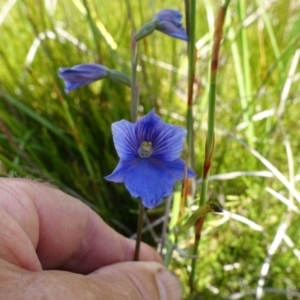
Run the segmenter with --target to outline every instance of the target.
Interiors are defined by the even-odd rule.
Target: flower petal
[[[162,202],[162,198],[170,195],[173,190],[174,182],[184,179],[185,162],[180,158],[171,162],[165,162],[153,159],[145,159],[139,158],[129,161],[125,161],[121,160],[113,173],[105,177],[106,180],[112,181],[118,183],[125,182],[125,186],[133,197],[141,198],[144,206],[151,209],[158,205]],[[195,173],[189,168],[188,169],[187,178],[195,177]]]
[[[183,180],[184,176],[186,162],[183,159],[179,158],[173,161],[163,161],[151,158],[150,159],[151,163],[157,167],[163,169],[171,175],[174,181],[178,181]],[[187,174],[187,178],[192,178],[196,176],[196,175],[193,170],[189,167],[188,166]]]
[[[155,16],[156,24],[156,29],[170,36],[187,41],[188,41],[188,37],[185,29],[183,28],[181,23],[182,15],[179,11],[171,9],[166,9],[161,11]]]
[[[66,92],[68,92],[77,88],[81,87],[81,86],[89,84],[97,80],[105,78],[108,76],[107,68],[104,66],[97,64],[82,64],[69,68],[60,68],[60,70],[58,75],[64,80],[65,84],[65,88]]]
[[[179,11],[172,9],[165,9],[163,10],[162,10],[156,14],[155,18],[157,21],[159,23],[163,21],[167,21],[172,22],[178,25],[182,24],[181,23],[182,15]]]
[[[81,87],[82,86],[87,85],[94,82],[94,80],[87,80],[89,81],[73,82],[69,81],[65,81],[65,92],[68,93],[71,91]]]
[[[137,140],[138,147],[144,141],[151,141],[153,146],[153,153],[151,157],[167,161],[172,161],[176,159],[180,156],[183,149],[184,143],[184,138],[187,133],[186,129],[176,125],[166,124],[153,110],[143,117],[138,120],[135,125],[135,132]]]
[[[162,22],[161,22],[157,28],[157,30],[162,32],[165,34],[175,38],[183,40],[188,41],[188,37],[185,29],[180,25],[176,25],[170,22],[164,21]]]
[[[166,161],[172,161],[176,159],[181,155],[184,145],[184,139],[187,133],[186,129],[178,126],[164,123],[162,126],[156,128],[156,134],[152,140],[153,148],[153,153],[152,157],[155,158]]]
[[[126,161],[120,160],[119,164],[117,166],[113,172],[113,173],[103,178],[107,179],[106,180],[118,183],[124,182],[124,178],[127,171],[134,167],[136,163],[134,160],[128,161]]]
[[[164,124],[164,123],[160,117],[152,110],[146,115],[137,120],[137,121],[134,126],[135,128],[135,132],[137,139],[137,141],[139,145],[144,141],[153,141],[154,138],[157,133],[157,132],[156,128],[159,127]]]
[[[165,171],[162,167],[151,163],[150,159],[140,159],[138,163],[133,167],[128,170],[125,175],[125,185],[128,190],[133,197],[138,197],[142,198],[143,205],[148,208],[152,208],[158,205],[162,202],[162,198],[168,196],[172,193],[174,181],[170,173]]]
[[[122,121],[114,122],[112,125],[112,131],[114,144],[119,157],[123,160],[131,160],[138,157],[138,149],[140,145],[137,140],[134,129],[134,124],[130,123],[131,122],[124,120],[120,120]]]

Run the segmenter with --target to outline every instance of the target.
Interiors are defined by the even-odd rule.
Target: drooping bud
[[[135,35],[136,42],[151,34],[155,30],[160,31],[172,37],[188,41],[188,37],[185,29],[183,28],[181,23],[182,15],[179,11],[171,9],[165,9],[156,14],[154,18],[151,22],[147,23],[139,29]]]
[[[131,87],[131,81],[129,77],[125,74],[119,71],[111,69],[99,64],[95,64],[89,63],[91,64],[82,64],[69,68],[60,68],[58,75],[64,80],[65,86],[65,90],[67,93],[78,88],[82,86],[87,85],[101,79],[108,78],[118,83]]]
[[[64,80],[65,86],[65,90],[67,93],[78,88],[82,86],[87,85],[98,80],[108,77],[108,70],[105,66],[98,64],[81,64],[68,68],[60,68],[58,75]]]
[[[172,37],[188,41],[188,37],[185,29],[183,28],[181,23],[182,15],[179,11],[171,9],[166,9],[161,11],[155,16],[156,24],[156,29]]]

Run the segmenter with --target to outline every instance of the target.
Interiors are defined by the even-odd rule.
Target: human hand
[[[79,300],[96,299],[128,299],[171,300],[182,299],[182,290],[178,279],[161,264],[161,259],[155,251],[145,244],[141,244],[140,255],[140,262],[132,262],[134,254],[135,242],[120,235],[112,229],[88,207],[79,201],[53,187],[29,180],[0,178],[0,299],[48,299]]]

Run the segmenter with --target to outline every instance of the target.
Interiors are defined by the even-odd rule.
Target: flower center
[[[152,143],[151,141],[147,142],[148,141],[143,141],[140,146],[138,150],[138,152],[141,158],[142,157],[147,157],[151,156],[151,155],[153,152]]]

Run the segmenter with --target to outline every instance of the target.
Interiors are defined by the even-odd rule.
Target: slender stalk
[[[131,62],[132,66],[131,81],[131,119],[133,123],[136,122],[138,114],[139,96],[139,88],[136,81],[137,81],[136,74],[137,74],[137,70],[138,50],[138,43],[135,41],[134,34],[132,31],[131,42]]]
[[[135,123],[137,119],[138,114],[139,92],[139,87],[136,82],[137,78],[136,77],[137,70],[138,50],[138,44],[135,39],[134,37],[134,33],[132,31],[131,42],[131,61],[132,65],[131,84],[131,119],[133,123]],[[144,207],[142,203],[142,199],[139,199],[139,211],[137,227],[137,235],[135,251],[134,257],[134,261],[138,261],[139,259],[140,246],[142,234],[143,221]]]
[[[218,66],[219,60],[219,52],[222,36],[223,26],[226,14],[227,8],[231,0],[226,0],[224,5],[220,7],[216,21],[214,33],[214,37],[210,70],[210,85],[209,96],[208,119],[208,128],[206,140],[205,151],[205,157],[203,165],[201,190],[200,197],[200,206],[204,205],[206,201],[208,184],[208,175],[210,170],[214,148],[215,140],[214,130],[215,120],[216,89],[217,77]],[[195,240],[193,250],[193,256],[196,256],[198,251],[201,235],[202,228],[206,217],[201,217],[195,225]],[[190,287],[190,293],[193,294],[195,285],[196,264],[196,260],[192,260],[191,266]]]
[[[162,227],[161,238],[159,247],[158,252],[163,259],[163,250],[166,242],[166,238],[168,227],[170,212],[171,203],[172,203],[173,194],[171,194],[171,195],[167,197],[166,202],[165,212],[164,215],[164,219]]]
[[[171,216],[169,224],[169,233],[168,237],[169,243],[167,243],[166,248],[166,253],[164,256],[164,264],[167,268],[168,267],[170,263],[174,246],[176,242],[176,234],[174,230],[175,227],[178,221],[180,215],[181,205],[181,186],[178,182],[175,186],[175,190],[173,194],[173,199],[172,203]]]
[[[142,203],[142,199],[139,199],[139,213],[137,227],[137,233],[136,244],[134,257],[134,261],[139,261],[139,256],[140,248],[142,233],[143,221],[144,207]]]
[[[186,125],[188,133],[187,135],[188,155],[188,161],[192,168],[194,167],[194,158],[193,135],[193,112],[192,108],[193,100],[193,89],[195,78],[195,61],[196,63],[195,54],[195,37],[196,15],[196,0],[185,0],[186,19],[187,25],[187,31],[189,39],[188,44],[188,85],[187,106],[187,110],[186,115],[187,123]]]
[[[193,135],[193,111],[192,107],[193,101],[193,89],[195,78],[195,61],[196,63],[195,54],[195,38],[196,16],[196,0],[185,0],[186,27],[189,39],[188,44],[188,80],[187,103],[187,109],[186,116],[187,122],[186,127],[188,132],[187,137],[187,150],[188,162],[193,169],[194,166],[194,158]],[[185,195],[183,193],[181,200],[183,203]]]
[[[189,38],[188,45],[188,97],[187,101],[188,107],[192,107],[193,95],[193,88],[195,77],[195,61],[196,63],[195,54],[195,37],[196,15],[196,1],[194,0],[190,0],[189,10],[188,23],[189,21],[188,34]]]
[[[248,122],[247,131],[247,136],[248,144],[253,148],[254,136],[255,136],[254,131],[254,125],[252,120],[252,116],[254,113],[254,107],[252,93],[252,87],[250,69],[250,61],[249,46],[246,31],[246,29],[243,25],[240,33],[242,45],[242,67],[243,69],[242,78],[244,81],[244,88],[245,94],[241,95],[246,103],[246,107],[243,113],[248,115],[246,122]],[[241,25],[246,15],[246,7],[245,0],[239,0],[238,3],[238,9]]]
[[[204,165],[208,167],[207,163],[211,160],[213,152],[214,144],[214,135],[215,113],[216,92],[217,70],[218,72],[219,54],[220,45],[222,38],[222,31],[225,18],[226,9],[225,5],[220,7],[218,15],[216,22],[214,34],[214,40],[212,52],[210,80],[209,102],[208,121],[208,129],[206,142],[205,157],[205,161]],[[204,169],[203,178],[206,178],[208,174],[209,168],[208,170]]]

